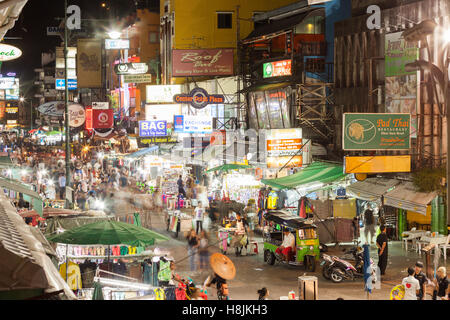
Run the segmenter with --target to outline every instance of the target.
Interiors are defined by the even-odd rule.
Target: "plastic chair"
[[[450,233],[447,237],[447,240],[445,244],[440,244],[438,248],[443,250],[444,257],[444,261],[446,261],[447,253],[447,249],[450,249]]]
[[[413,241],[413,238],[408,235],[408,237],[404,237],[402,240],[402,247],[405,246],[407,252],[408,250],[408,241]],[[416,231],[416,228],[415,227],[410,230],[411,231]]]
[[[417,252],[420,253],[421,253],[422,246],[425,245],[425,246],[429,244],[429,242],[421,240],[420,238],[416,243],[417,248]],[[429,237],[431,234],[430,230],[429,232],[428,230],[425,235]]]

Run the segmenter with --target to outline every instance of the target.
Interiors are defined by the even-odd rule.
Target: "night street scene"
[[[0,302],[24,304],[23,311],[38,312],[24,301],[51,301],[43,311],[55,304],[72,302],[70,314],[81,316],[75,306],[118,300],[164,312],[169,319],[226,318],[276,319],[282,312],[303,315],[302,304],[317,313],[328,311],[319,304],[333,304],[335,312],[349,301],[370,302],[374,313],[384,313],[372,303],[402,305],[388,300],[428,300],[438,307],[450,301],[449,127],[450,110],[450,0],[0,0]],[[102,303],[96,311],[112,308]]]

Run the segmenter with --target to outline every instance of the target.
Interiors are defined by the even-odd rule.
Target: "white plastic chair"
[[[417,249],[417,251],[420,255],[422,247],[423,246],[425,246],[429,244],[429,242],[421,240],[420,238],[416,243]],[[429,237],[431,235],[431,231],[427,231],[424,235]]]
[[[450,249],[450,233],[447,237],[447,240],[445,244],[440,244],[438,248],[443,250],[444,257],[444,261],[446,261],[447,253],[447,249]]]
[[[408,237],[404,237],[402,240],[402,248],[404,244],[406,251],[408,251],[408,241],[413,241],[413,238],[408,235]],[[416,231],[416,228],[415,227],[410,230],[411,231]]]

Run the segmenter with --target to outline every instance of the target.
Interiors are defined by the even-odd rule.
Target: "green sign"
[[[290,60],[280,60],[282,61],[277,61],[265,63],[263,65],[263,78],[277,77],[282,76],[291,76],[292,74],[292,61]]]
[[[343,150],[406,150],[410,149],[411,119],[411,114],[377,113],[345,113],[343,123]]]
[[[401,37],[402,32],[398,32],[396,33],[386,34],[385,39],[385,77],[397,76],[413,74],[417,73],[416,71],[410,72],[405,72],[405,65],[412,62],[416,61],[419,57],[419,50],[416,43],[412,42],[407,42]]]

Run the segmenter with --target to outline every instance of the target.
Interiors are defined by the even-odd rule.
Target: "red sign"
[[[173,50],[172,57],[172,62],[173,66],[172,71],[172,76],[175,77],[209,76],[220,75],[233,75],[233,67],[234,49],[225,49],[203,49]]]
[[[93,128],[98,129],[103,129],[112,128],[114,124],[114,122],[113,109],[101,110],[96,109],[91,111],[93,111]]]
[[[87,107],[85,111],[85,115],[86,119],[85,120],[85,125],[87,130],[92,130],[93,128],[93,109],[89,107]]]

